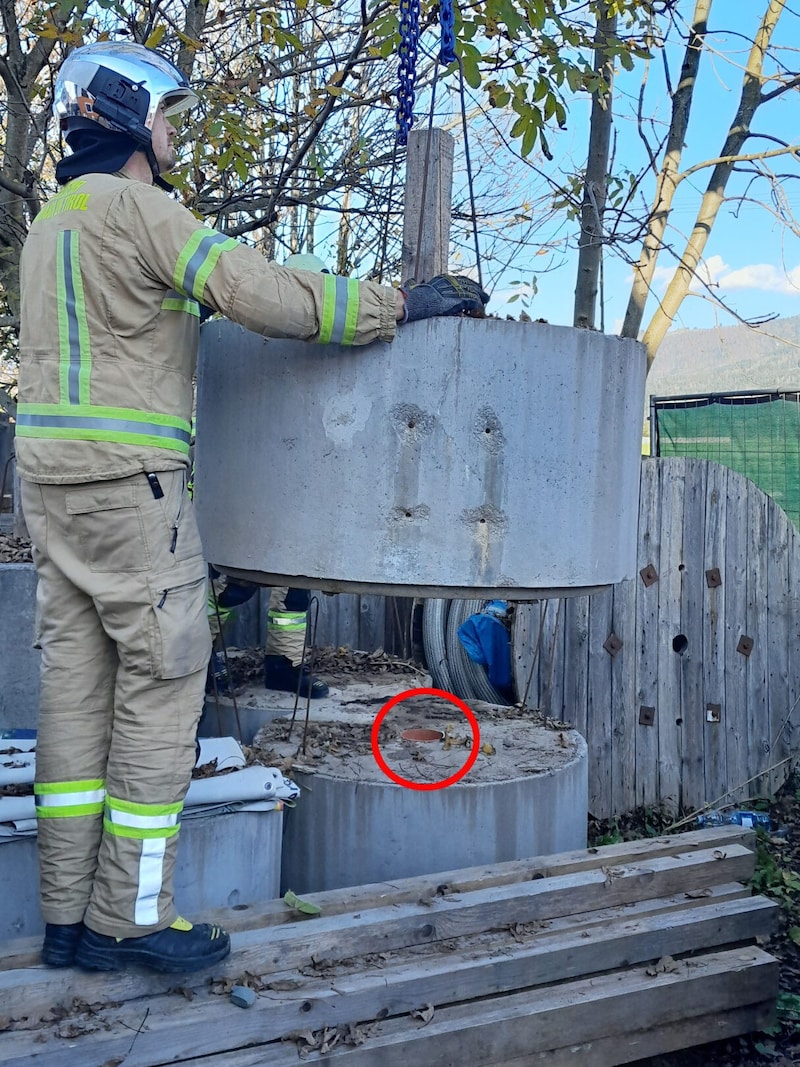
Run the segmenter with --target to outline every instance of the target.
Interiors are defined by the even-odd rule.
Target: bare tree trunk
[[[587,165],[585,175],[573,325],[577,327],[594,329],[603,244],[603,222],[605,209],[612,115],[612,91],[613,67],[608,58],[606,49],[607,41],[616,34],[617,15],[609,13],[608,2],[603,2],[595,33],[595,70],[604,76],[605,85],[593,94]]]
[[[648,370],[651,366],[657,349],[663,339],[688,291],[724,197],[726,185],[735,165],[735,158],[750,135],[753,116],[762,102],[763,64],[772,35],[784,9],[786,0],[769,0],[747,61],[738,109],[717,163],[714,167],[693,228],[678,266],[658,307],[645,332],[643,340],[647,350]]]
[[[679,178],[679,167],[688,126],[697,76],[712,0],[697,0],[678,85],[673,96],[671,121],[667,139],[663,163],[659,172],[649,225],[638,262],[634,267],[634,278],[621,333],[623,337],[637,337],[640,330],[646,303],[656,266]]]

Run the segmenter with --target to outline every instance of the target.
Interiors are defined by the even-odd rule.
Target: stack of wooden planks
[[[0,970],[0,1067],[150,1067],[176,1063],[194,1067],[283,1067],[303,1062],[377,1067],[610,1066],[762,1028],[770,1020],[778,989],[778,962],[756,944],[772,932],[776,906],[745,887],[754,870],[753,831],[725,827],[307,896],[322,912],[305,918],[282,901],[213,915],[233,931],[233,953],[209,972],[180,978],[141,973],[100,975],[71,970],[49,970],[37,964],[34,944],[7,944]],[[256,991],[255,1004],[243,1011],[229,996],[239,984]]]

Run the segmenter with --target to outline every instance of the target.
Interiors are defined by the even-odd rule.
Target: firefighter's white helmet
[[[285,261],[283,265],[288,268],[298,270],[305,270],[320,273],[330,273],[330,272],[323,260],[311,253],[296,253],[289,256]]]
[[[72,119],[91,120],[111,130],[127,133],[142,146],[149,146],[153,124],[159,106],[163,104],[165,115],[170,116],[196,104],[197,98],[182,72],[158,52],[132,42],[99,42],[81,47],[70,53],[60,68],[55,87],[53,111],[63,130],[69,131]]]

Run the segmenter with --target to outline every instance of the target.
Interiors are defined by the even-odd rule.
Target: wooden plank
[[[370,652],[385,648],[385,597],[378,595],[361,595],[358,599],[359,617],[358,648],[363,651]]]
[[[628,1033],[633,1018],[645,1033],[654,1027],[680,1023],[749,1005],[763,1005],[777,994],[778,962],[757,948],[709,954],[689,964],[681,964],[675,973],[649,976],[644,968],[634,968],[622,975],[616,973],[542,989],[531,999],[529,992],[485,1001],[478,1012],[474,1003],[437,1010],[430,1022],[390,1020],[380,1024],[358,1048],[338,1046],[325,1054],[310,1052],[304,1062],[334,1064],[345,1057],[352,1066],[408,1067],[408,1063],[431,1064],[457,1063],[462,1067],[486,1067],[562,1047],[566,1032],[575,1045]],[[240,1050],[215,1058],[215,1067],[286,1067],[297,1064],[297,1050],[271,1045],[255,1050]],[[184,1067],[205,1067],[202,1057],[184,1061]]]
[[[769,710],[768,722],[769,742],[769,765],[776,768],[769,773],[767,788],[770,794],[777,792],[785,778],[784,767],[775,767],[789,757],[792,751],[790,745],[791,729],[786,729],[791,720],[790,709],[794,698],[791,692],[789,679],[790,661],[796,647],[790,640],[793,603],[789,566],[790,555],[797,553],[793,526],[782,511],[772,507],[768,512],[769,524],[768,532],[770,565],[768,572],[767,599],[767,645],[769,652],[769,672],[767,681]]]
[[[762,1031],[775,1021],[775,1001],[768,1000],[763,1002],[663,1025],[655,1025],[644,1031],[640,1030],[631,1031],[609,1038],[602,1038],[520,1057],[491,1067],[585,1067],[611,1067],[727,1039],[736,1036]]]
[[[561,719],[563,712],[563,663],[565,598],[559,598],[553,605],[554,610],[549,614],[548,618],[552,617],[552,626],[547,637],[547,654],[542,662],[543,674],[543,690],[542,711],[552,718]]]
[[[613,586],[612,629],[623,645],[611,661],[610,731],[613,739],[611,762],[612,808],[613,814],[623,814],[634,809],[636,805],[635,776],[631,772],[636,760],[636,726],[638,719],[638,706],[636,702],[636,673],[637,653],[635,612],[637,579],[624,581]]]
[[[447,1005],[527,988],[538,990],[543,985],[688,952],[694,953],[770,934],[778,905],[762,897],[698,906],[687,911],[659,913],[586,929],[582,924],[557,933],[537,932],[528,942],[504,948],[502,953],[487,954],[485,947],[392,963],[389,967],[313,981],[289,993],[268,991],[237,1025],[236,1041],[241,1044],[278,1040],[299,1027],[315,1030],[410,1013],[423,1004]],[[130,1036],[141,1016],[141,1005],[133,1004],[112,1022],[115,1010],[98,1015],[105,1025],[79,1042],[82,1067],[98,1067],[122,1055],[128,1067],[144,1067],[159,1058],[178,1061],[192,1055],[225,1052],[231,1039],[225,1025],[230,1017],[230,1005],[226,1001],[200,999],[177,1008],[164,997],[159,1004],[150,1004],[146,1030],[142,1029],[132,1050]],[[40,1067],[62,1067],[63,1049],[48,1050],[22,1032],[0,1046],[0,1063],[15,1062],[27,1048],[31,1064]]]
[[[610,727],[611,678],[611,656],[604,647],[612,629],[613,589],[608,590],[592,595],[590,612],[587,690],[587,734],[589,786],[589,811],[595,818],[609,818],[612,813],[611,777],[612,752],[613,744]]]
[[[541,706],[541,691],[539,683],[539,668],[543,647],[543,628],[542,617],[550,602],[545,600],[521,603],[516,606],[512,635],[512,657],[514,680],[519,701],[524,702],[527,707],[537,709]]]
[[[681,632],[680,602],[683,529],[683,507],[686,461],[680,457],[660,461],[661,525],[661,545],[659,579],[658,635],[658,695],[656,713],[658,736],[658,797],[664,807],[677,813],[679,809],[681,770],[683,742],[682,737],[681,675],[680,658],[673,648],[673,642]]]
[[[564,680],[563,703],[563,716],[585,739],[587,731],[588,666],[589,616],[591,596],[567,597],[564,629],[563,666]]]
[[[312,964],[315,959],[339,959],[427,944],[519,923],[536,922],[669,895],[690,888],[695,892],[711,886],[750,878],[754,868],[754,853],[738,845],[663,857],[650,857],[635,864],[618,865],[466,893],[453,899],[433,897],[428,904],[394,905],[346,915],[324,916],[310,922],[243,932],[234,936],[232,957],[214,968],[215,974],[235,978],[243,972],[266,974]],[[0,972],[0,1001],[6,1014],[16,1018],[60,1004],[70,1004],[75,996],[88,1002],[122,1001],[163,991],[170,983],[162,977],[146,975],[139,981],[129,975],[110,976],[36,969]],[[204,977],[188,976],[181,984],[199,986]]]
[[[725,714],[727,777],[725,802],[738,802],[747,796],[748,758],[747,658],[736,651],[741,634],[747,633],[747,572],[749,564],[747,553],[747,481],[729,472],[726,517],[726,550],[724,579],[726,586],[725,617]]]
[[[752,483],[748,483],[746,502],[747,530],[747,599],[746,632],[753,643],[752,650],[746,658],[747,756],[747,779],[752,780],[742,795],[747,796],[767,795],[769,775],[762,773],[770,767],[769,703],[767,683],[769,654],[768,629],[768,569],[771,563],[768,542],[767,510],[770,505],[770,499]]]
[[[718,463],[709,463],[707,472],[705,525],[704,534],[705,598],[702,639],[703,645],[704,696],[703,709],[705,713],[704,742],[704,764],[705,792],[703,803],[712,803],[727,790],[727,742],[725,691],[726,602],[727,580],[725,561],[728,468]],[[709,711],[708,704],[719,707],[719,721],[715,721],[716,709]],[[710,585],[708,572],[718,571],[720,583],[712,572]]]
[[[693,851],[723,849],[736,844],[752,850],[756,840],[756,831],[735,825],[730,825],[614,844],[590,849],[581,849],[489,865],[481,865],[402,879],[303,895],[305,899],[316,904],[328,916],[399,904],[409,904],[439,896],[443,886],[449,894],[460,893],[609,866],[647,861],[651,857],[673,856]],[[258,905],[238,909],[222,908],[206,912],[205,920],[224,926],[230,933],[298,922],[297,913],[285,905],[281,898]],[[0,971],[14,968],[36,966],[42,938],[38,937],[3,942],[3,951],[0,955]]]
[[[704,536],[707,466],[706,461],[690,459],[687,463],[684,493],[680,602],[681,633],[687,640],[686,650],[678,655],[681,683],[682,752],[679,803],[680,812],[700,807],[705,801],[705,761],[704,746],[705,724],[705,704],[703,696],[703,608],[705,587]]]
[[[658,803],[658,727],[656,718],[651,724],[639,720],[641,707],[658,709],[658,620],[659,580],[647,585],[638,574],[634,580],[636,584],[636,641],[635,766],[632,770],[635,794],[635,806],[644,807]],[[659,574],[661,554],[661,505],[659,467],[662,460],[647,459],[642,462],[639,517],[637,567],[640,571],[651,565]]]
[[[448,266],[449,244],[451,218],[454,142],[453,135],[442,129],[417,129],[409,132],[406,160],[406,182],[401,267],[401,280],[415,278],[420,282],[447,271]]]

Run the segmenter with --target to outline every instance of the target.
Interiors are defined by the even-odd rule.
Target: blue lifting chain
[[[420,0],[400,0],[400,29],[398,103],[396,115],[397,123],[397,144],[406,146],[409,131],[415,120],[413,111],[415,99],[416,65],[418,51]],[[455,42],[455,18],[453,0],[440,0],[439,16],[441,35],[440,63],[445,66],[456,61]]]
[[[398,103],[396,114],[397,128],[396,141],[401,146],[406,146],[409,131],[414,121],[413,109],[415,101],[416,66],[419,32],[420,0],[400,0],[400,29]]]

